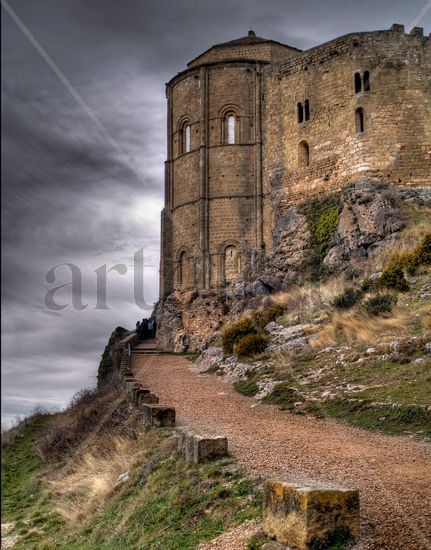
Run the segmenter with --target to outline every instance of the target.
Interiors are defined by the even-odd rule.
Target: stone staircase
[[[142,340],[137,344],[132,347],[131,354],[136,356],[137,355],[150,355],[159,353],[158,347],[157,349],[155,339],[145,339],[147,340]]]

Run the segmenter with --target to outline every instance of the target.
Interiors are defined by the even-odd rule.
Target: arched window
[[[364,86],[364,91],[369,91],[370,89],[370,75],[369,71],[365,71],[364,74],[363,80]]]
[[[235,116],[233,113],[229,113],[226,118],[227,132],[227,143],[230,144],[235,144],[235,139],[236,121]]]
[[[190,152],[191,148],[191,128],[189,124],[186,124],[184,128],[184,143],[183,152],[186,153]]]
[[[363,108],[357,108],[355,112],[355,117],[356,131],[357,133],[361,133],[365,131],[364,116],[364,112]]]
[[[187,153],[191,151],[191,127],[188,122],[184,122],[179,129],[178,134],[178,154],[181,155]]]
[[[223,264],[223,274],[225,281],[229,282],[235,280],[238,276],[240,272],[240,259],[237,247],[233,245],[227,245],[224,251]]]
[[[297,111],[298,123],[302,123],[304,119],[304,115],[302,103],[300,102],[298,102],[297,107]]]
[[[307,98],[304,103],[304,117],[306,121],[308,121],[310,117],[310,112],[309,101]]]
[[[298,146],[298,165],[301,167],[305,167],[309,165],[309,146],[307,142],[305,141],[301,141]]]
[[[182,251],[179,258],[178,275],[178,281],[179,285],[183,285],[185,280],[185,276],[186,256],[186,252]]]
[[[361,91],[362,87],[361,75],[358,71],[357,73],[355,73],[354,81],[355,85],[355,93],[359,93]]]

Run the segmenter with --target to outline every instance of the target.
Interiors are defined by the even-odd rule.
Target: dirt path
[[[260,404],[235,392],[231,386],[214,376],[196,373],[192,364],[183,357],[166,355],[133,356],[133,368],[138,378],[160,398],[161,403],[176,406],[178,424],[207,430],[228,437],[230,450],[250,476],[275,477],[304,483],[328,482],[359,488],[361,497],[362,519],[360,549],[431,550],[431,450],[429,445],[413,442],[406,439],[383,436],[352,428],[330,420],[322,420],[285,413],[274,407]]]

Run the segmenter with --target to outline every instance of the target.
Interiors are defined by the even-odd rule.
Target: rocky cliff
[[[431,207],[431,187],[420,187],[412,188],[404,186],[390,187],[363,179],[349,188],[313,201],[277,211],[274,227],[272,252],[252,268],[247,268],[239,281],[230,287],[188,292],[174,292],[160,301],[155,309],[158,326],[158,344],[162,350],[180,351],[205,349],[219,335],[218,331],[226,322],[238,318],[247,310],[251,310],[271,302],[270,295],[287,289],[293,285],[313,281],[320,281],[334,274],[343,273],[347,279],[365,275],[366,260],[372,259],[387,247],[393,246],[401,232],[411,220],[411,207],[415,205],[418,209]]]

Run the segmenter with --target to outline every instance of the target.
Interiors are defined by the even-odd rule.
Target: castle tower
[[[162,216],[161,297],[174,290],[203,289],[230,283],[238,278],[243,267],[251,263],[263,249],[262,162],[262,68],[281,58],[297,55],[299,50],[273,41],[260,38],[251,30],[246,37],[214,46],[190,62],[187,69],[176,76],[167,84],[168,116],[168,155],[165,174],[165,206]]]

